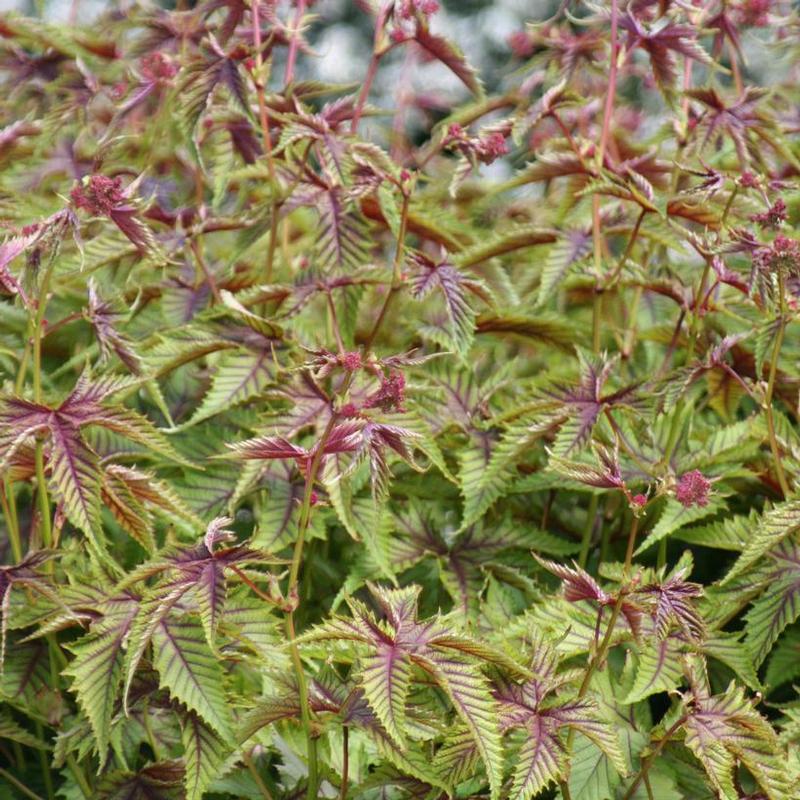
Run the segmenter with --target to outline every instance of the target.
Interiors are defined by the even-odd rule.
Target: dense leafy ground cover
[[[332,85],[306,78],[320,24],[311,1],[208,0],[195,8],[112,7],[91,26],[57,26],[12,15],[0,20],[0,207],[4,237],[0,250],[0,525],[0,799],[195,800],[202,798],[562,798],[566,800],[791,800],[800,797],[800,629],[799,242],[798,21],[787,4],[758,0],[566,3],[511,37],[504,78],[488,93],[444,26],[435,0],[359,1],[376,32],[360,85]],[[371,90],[399,63],[406,65],[392,97]]]

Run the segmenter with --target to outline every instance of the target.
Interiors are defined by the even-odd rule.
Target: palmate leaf
[[[480,756],[475,739],[468,728],[458,728],[455,733],[450,734],[442,746],[437,752],[434,758],[433,767],[449,786],[456,786],[471,777],[476,771],[480,763]]]
[[[124,436],[179,462],[186,463],[149,420],[131,409],[103,404],[109,397],[130,388],[137,381],[119,376],[106,376],[94,379],[84,372],[64,401],[55,407],[30,402],[14,397],[4,399],[0,411],[0,440],[5,446],[0,462],[0,469],[34,433],[45,431],[50,435],[48,465],[51,485],[71,522],[92,538],[99,531],[100,473],[97,455],[82,437],[82,427],[94,425]]]
[[[184,760],[186,795],[186,800],[201,800],[212,781],[219,776],[219,771],[231,749],[197,714],[189,713],[183,717],[181,729],[181,738],[184,750]]]
[[[648,639],[638,648],[633,664],[633,682],[622,703],[627,704],[637,703],[654,694],[671,691],[680,685],[683,675],[682,665],[680,656],[682,649],[681,644],[671,637],[662,640]]]
[[[366,698],[374,712],[389,734],[401,747],[405,745],[404,727],[406,712],[406,703],[411,681],[411,664],[407,655],[393,646],[386,644],[377,646],[375,653],[365,657],[361,662],[361,684]]]
[[[126,589],[154,576],[161,576],[161,580],[145,593],[132,628],[125,658],[125,685],[123,698],[126,710],[132,679],[152,639],[155,651],[159,650],[154,638],[159,631],[161,645],[169,632],[168,624],[187,628],[190,642],[196,625],[204,637],[203,648],[195,647],[189,654],[197,656],[199,667],[219,669],[214,654],[216,628],[224,612],[225,593],[225,570],[238,564],[268,562],[266,556],[243,545],[216,547],[220,543],[230,540],[233,534],[224,527],[232,521],[221,516],[210,522],[204,536],[199,543],[191,547],[172,548],[129,573],[119,585],[119,589]],[[181,672],[170,662],[161,662],[171,669],[170,677],[183,693],[196,689],[197,680],[180,684]],[[171,616],[180,604],[191,609],[200,615],[200,623],[184,619],[178,623]],[[226,728],[217,727],[224,715],[209,720],[201,710],[184,700],[189,708],[196,711],[222,734]],[[171,643],[176,659],[180,660],[180,637]]]
[[[746,644],[752,653],[756,666],[760,665],[769,653],[778,637],[786,627],[800,617],[800,544],[795,537],[783,542],[767,556],[768,565],[765,570],[764,591],[753,603],[745,618],[746,624]]]
[[[75,657],[64,672],[73,678],[72,689],[76,693],[78,701],[91,724],[102,764],[105,760],[111,733],[111,720],[118,701],[119,690],[123,679],[124,646],[136,609],[135,602],[131,602],[126,613],[110,618],[109,623],[104,623],[97,632],[91,632],[70,647]]]
[[[662,90],[672,89],[676,79],[676,54],[706,64],[711,63],[711,59],[697,41],[698,31],[695,27],[669,22],[657,28],[646,29],[637,16],[629,12],[620,19],[621,28],[628,32],[627,49],[641,47],[648,53],[656,82]]]
[[[765,513],[754,533],[749,536],[741,555],[723,580],[723,584],[732,581],[754,564],[772,548],[782,540],[800,529],[800,500],[791,500],[775,506]]]
[[[467,301],[467,291],[489,301],[488,292],[480,281],[467,276],[446,260],[435,262],[421,254],[415,253],[408,259],[418,272],[412,282],[412,295],[420,300],[437,289],[443,298],[449,321],[449,329],[452,345],[456,352],[463,356],[468,351],[473,339],[476,314]]]
[[[342,640],[367,645],[370,652],[371,670],[366,677],[371,679],[377,674],[380,679],[371,681],[372,707],[379,706],[391,724],[397,723],[397,709],[405,692],[406,672],[400,667],[399,683],[394,660],[402,656],[429,674],[448,696],[455,710],[470,731],[487,772],[493,798],[499,797],[503,765],[497,705],[489,690],[488,682],[478,666],[481,662],[495,663],[523,676],[528,673],[509,657],[488,646],[461,635],[440,617],[421,622],[416,618],[420,587],[412,586],[400,589],[390,589],[370,584],[369,589],[385,616],[385,620],[377,620],[365,605],[354,599],[348,600],[353,618],[335,616],[313,629],[303,637],[301,641]],[[387,647],[392,649],[391,671],[387,669]],[[399,684],[400,698],[393,698],[386,692],[394,692]],[[375,656],[385,659],[380,667],[376,666]]]
[[[203,55],[198,57],[183,70],[180,95],[182,119],[185,129],[191,137],[194,133],[197,123],[209,104],[215,89],[219,86],[225,86],[245,114],[249,116],[250,112],[245,85],[237,62],[223,53],[219,46],[212,37]]]
[[[232,736],[233,722],[225,694],[222,669],[207,643],[202,626],[187,617],[179,619],[172,617],[162,621],[156,628],[153,635],[154,664],[159,673],[161,686],[169,690],[170,694],[195,713],[225,740]]]
[[[453,705],[472,735],[487,772],[492,798],[499,798],[503,772],[503,758],[496,704],[489,691],[487,681],[476,667],[442,653],[434,653],[419,662],[422,667],[431,673],[445,690]]]
[[[696,698],[694,707],[685,724],[686,744],[702,764],[713,784],[722,797],[734,799],[738,797],[733,782],[733,771],[737,761],[741,761],[753,775],[770,800],[789,800],[791,794],[790,777],[781,756],[781,749],[775,732],[766,720],[758,714],[745,697],[742,690],[731,685],[724,694]]]
[[[103,777],[97,787],[97,800],[184,800],[184,767],[180,761],[163,761],[150,764],[134,773],[120,770],[112,772]]]
[[[431,33],[426,25],[418,24],[414,36],[415,41],[431,55],[451,70],[465,85],[472,93],[479,96],[483,95],[483,89],[475,71],[470,65],[461,51],[457,46],[444,37]]]
[[[77,429],[58,424],[51,426],[51,448],[49,462],[51,473],[51,484],[54,492],[62,504],[71,523],[91,536],[99,530],[100,496],[100,475],[97,456],[83,441]]]
[[[188,427],[253,398],[260,394],[275,378],[275,368],[272,350],[266,347],[262,349],[249,349],[223,353],[215,369],[211,384],[200,405],[190,419],[181,427]]]
[[[516,800],[529,800],[549,784],[557,779],[562,774],[565,754],[562,746],[557,737],[557,725],[553,720],[536,716],[525,727],[525,738],[517,755],[517,765],[514,772],[510,797]]]

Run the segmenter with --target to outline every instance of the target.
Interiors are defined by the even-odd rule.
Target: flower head
[[[739,25],[755,27],[766,27],[769,23],[769,13],[772,0],[742,0],[735,6],[736,16],[736,20]]]
[[[697,506],[705,507],[709,501],[709,494],[711,487],[711,482],[698,470],[693,470],[680,477],[675,489],[675,498],[686,508]]]
[[[780,271],[790,275],[800,275],[800,241],[778,234],[770,247],[764,247],[757,250],[753,256],[753,264],[756,271],[764,275]]]
[[[514,55],[519,58],[527,58],[532,55],[534,48],[534,43],[526,31],[516,31],[508,37],[507,41],[510,48]]]
[[[75,185],[71,192],[71,198],[76,207],[85,209],[95,216],[107,216],[117,207],[126,200],[121,187],[121,179],[108,177],[103,175],[93,175],[85,178],[81,182]]]
[[[479,139],[476,145],[475,150],[477,157],[482,163],[489,164],[509,152],[503,134],[499,132],[492,132]]]
[[[749,171],[744,171],[738,179],[738,184],[743,188],[759,188],[759,179],[755,174]]]
[[[146,80],[153,82],[165,82],[170,80],[178,73],[178,68],[169,57],[162,53],[157,51],[143,56],[139,63],[139,68],[142,75]]]
[[[370,408],[378,407],[384,411],[403,411],[405,398],[405,379],[402,373],[396,370],[391,370],[387,376],[382,376],[380,388],[368,398],[365,407]]]
[[[356,371],[362,367],[362,359],[361,354],[357,351],[353,351],[351,352],[347,352],[341,355],[338,360],[346,371],[352,372]]]
[[[406,19],[411,19],[416,13],[420,13],[425,16],[429,16],[435,13],[439,10],[439,3],[435,0],[400,0],[398,7],[398,13],[401,18]]]
[[[786,204],[780,197],[767,211],[750,216],[750,220],[756,223],[763,229],[771,229],[776,230],[786,221],[788,216]]]

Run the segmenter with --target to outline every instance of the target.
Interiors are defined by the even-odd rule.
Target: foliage
[[[359,84],[337,85],[307,77],[326,30],[325,5],[306,0],[208,0],[173,10],[137,3],[108,7],[90,27],[11,15],[1,19],[0,253],[0,799],[485,798],[492,800],[795,800],[800,777],[800,438],[797,429],[800,288],[798,86],[800,20],[788,3],[755,1],[564,3],[512,34],[503,76],[478,76],[435,0],[360,0],[352,5],[375,30]],[[381,78],[403,64],[402,77],[378,106]],[[770,86],[757,85],[765,57]]]

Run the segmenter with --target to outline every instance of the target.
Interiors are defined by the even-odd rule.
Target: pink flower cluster
[[[761,248],[754,253],[753,262],[755,269],[763,274],[781,271],[794,276],[800,275],[800,241],[778,234],[770,247]]]
[[[481,163],[490,164],[498,158],[509,153],[504,134],[495,130],[478,137],[470,137],[459,124],[452,124],[448,129],[448,133],[444,143],[445,146],[460,150],[466,154],[473,154]]]
[[[711,487],[711,482],[698,470],[693,470],[681,476],[675,488],[675,498],[686,508],[697,506],[705,507],[709,501],[709,495]]]
[[[363,365],[361,354],[357,351],[343,353],[338,359],[342,367],[349,372],[354,372],[360,369]]]
[[[400,0],[397,7],[397,13],[403,19],[410,19],[418,13],[429,16],[435,13],[439,10],[439,3],[435,0]]]
[[[769,23],[769,12],[772,4],[772,0],[741,0],[735,7],[735,18],[737,23],[742,26],[759,27],[766,27]]]
[[[403,374],[396,370],[391,370],[388,375],[382,376],[380,388],[369,397],[364,404],[364,408],[379,408],[384,411],[404,411],[405,393],[405,379]]]
[[[750,216],[751,221],[755,222],[763,229],[770,229],[777,230],[788,218],[787,206],[783,199],[778,199],[767,211]]]
[[[147,81],[156,82],[165,82],[170,80],[178,73],[178,68],[169,57],[162,53],[158,52],[153,52],[142,57],[139,63],[139,68],[142,75]]]
[[[107,216],[125,200],[120,178],[111,178],[101,175],[92,175],[74,186],[70,196],[75,206],[86,210],[96,216]]]

